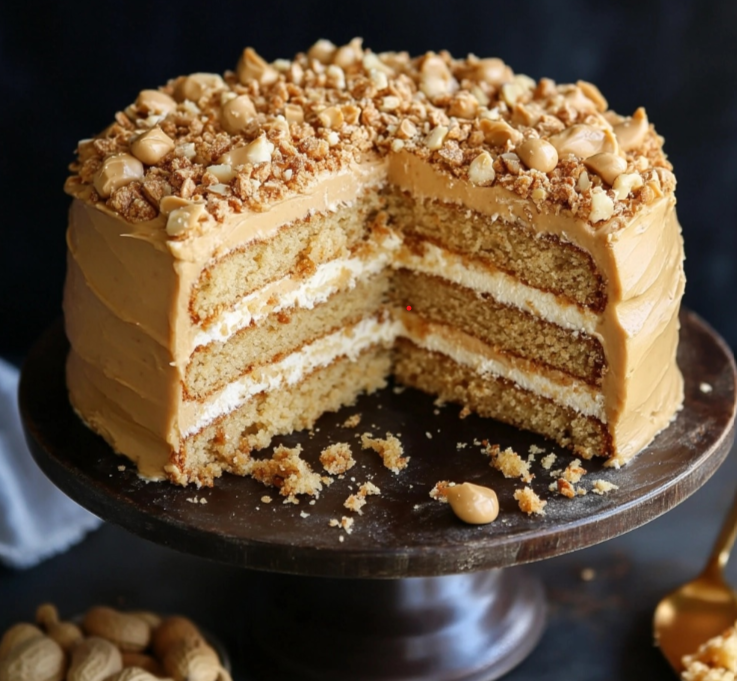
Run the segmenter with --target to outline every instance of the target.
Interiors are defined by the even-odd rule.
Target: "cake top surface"
[[[409,153],[427,161],[440,172],[480,186],[500,186],[534,202],[541,212],[565,213],[597,225],[616,217],[631,217],[640,207],[674,191],[675,179],[659,138],[642,107],[627,118],[612,111],[596,86],[590,83],[558,84],[544,77],[538,81],[514,72],[499,59],[470,56],[457,60],[445,51],[412,58],[405,52],[372,53],[358,38],[340,48],[323,39],[291,60],[264,61],[252,48],[245,48],[235,71],[222,75],[198,73],[173,79],[157,90],[142,90],[135,102],[116,114],[114,122],[93,139],[80,141],[65,190],[94,204],[102,204],[129,222],[143,222],[165,215],[169,238],[183,237],[187,221],[170,219],[175,210],[194,206],[221,223],[231,213],[267,210],[278,201],[306,191],[319,178],[386,154]]]

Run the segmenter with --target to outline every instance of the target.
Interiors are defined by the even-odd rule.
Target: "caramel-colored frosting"
[[[492,522],[498,517],[499,509],[499,503],[496,493],[490,488],[468,482],[448,487],[446,493],[448,502],[456,516],[461,520],[469,524],[487,524]]]
[[[211,261],[251,241],[266,238],[294,220],[349,204],[364,190],[378,191],[386,182],[418,196],[460,204],[489,217],[568,241],[590,254],[606,286],[607,305],[601,313],[568,314],[547,297],[527,296],[525,305],[545,304],[548,319],[586,319],[586,331],[600,338],[608,364],[600,394],[592,396],[612,437],[613,464],[625,463],[667,425],[682,402],[682,379],[675,362],[679,305],[684,286],[682,241],[674,207],[673,181],[658,138],[642,111],[629,120],[607,111],[602,95],[587,82],[568,87],[515,75],[498,60],[454,60],[446,53],[411,60],[402,54],[373,55],[356,42],[335,50],[325,43],[290,62],[266,63],[251,51],[241,61],[237,74],[199,74],[174,80],[159,91],[146,91],[101,135],[80,145],[78,163],[65,188],[73,197],[68,235],[69,264],[64,304],[67,331],[72,347],[67,373],[72,403],[86,422],[137,463],[144,476],[160,477],[169,454],[179,450],[183,434],[193,428],[181,389],[190,355],[207,330],[189,316],[192,287]],[[506,299],[513,301],[522,294],[498,276],[488,289],[507,286]],[[584,164],[587,158],[607,153],[623,160],[613,162]],[[287,295],[296,282],[273,283],[274,293]],[[382,258],[401,258],[403,250],[381,246]],[[614,186],[594,173],[599,166]],[[616,179],[610,168],[626,168]],[[156,125],[161,132],[141,137]],[[175,147],[151,164],[170,144]]]

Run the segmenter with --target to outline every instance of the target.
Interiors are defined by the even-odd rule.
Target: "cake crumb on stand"
[[[367,432],[361,435],[361,444],[363,449],[370,449],[378,453],[383,460],[384,466],[396,474],[407,467],[410,457],[403,457],[404,448],[398,438],[387,431],[385,439],[375,438]]]
[[[343,474],[354,466],[356,462],[352,455],[350,444],[343,442],[339,442],[324,448],[321,452],[320,457],[320,461],[326,471],[332,475],[339,475]]]
[[[545,515],[544,507],[547,505],[547,502],[539,497],[528,485],[523,488],[515,490],[514,495],[514,499],[518,501],[519,507],[522,511],[528,515],[536,514],[541,516]]]

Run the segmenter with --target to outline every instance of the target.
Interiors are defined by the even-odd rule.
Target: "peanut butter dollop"
[[[463,483],[449,488],[447,492],[447,499],[456,516],[463,521],[470,524],[489,524],[497,518],[499,511],[499,505],[497,495],[492,489],[470,483]]]

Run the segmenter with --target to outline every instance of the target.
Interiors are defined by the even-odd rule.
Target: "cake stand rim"
[[[378,550],[354,549],[341,545],[333,549],[321,547],[291,547],[278,543],[213,534],[171,518],[167,519],[141,510],[131,503],[122,503],[101,490],[85,486],[89,481],[81,469],[70,470],[48,450],[53,449],[36,426],[29,409],[29,369],[45,340],[64,332],[60,320],[47,329],[31,350],[22,371],[19,389],[19,400],[24,429],[31,453],[39,466],[52,481],[73,499],[104,519],[119,524],[133,533],[160,544],[201,557],[212,558],[213,538],[219,540],[220,553],[214,560],[252,569],[301,575],[329,577],[389,578],[435,576],[504,567],[542,560],[603,542],[637,528],[667,512],[698,490],[716,471],[728,454],[735,436],[737,369],[730,348],[717,332],[697,314],[682,308],[681,323],[699,328],[726,358],[731,380],[731,412],[717,438],[678,475],[640,497],[605,510],[584,521],[579,519],[529,530],[522,536],[504,536],[467,542],[463,551],[465,558],[441,561],[443,566],[433,567],[440,555],[456,549],[434,547],[384,548]],[[594,522],[600,525],[596,538],[586,537],[587,530]],[[340,557],[341,569],[330,569],[331,558]],[[545,547],[527,548],[554,537],[555,541]],[[609,523],[614,519],[625,519],[624,524]],[[136,520],[140,521],[138,528],[132,528]],[[183,542],[188,544],[188,548],[180,548]],[[496,549],[498,556],[490,556]],[[356,566],[346,568],[346,563]]]

